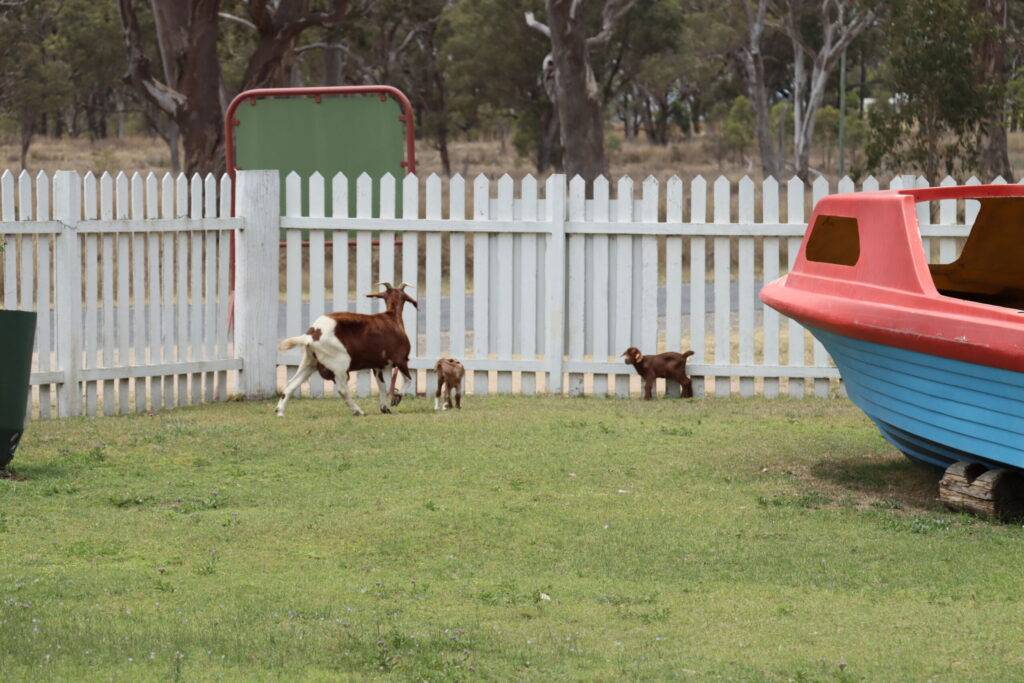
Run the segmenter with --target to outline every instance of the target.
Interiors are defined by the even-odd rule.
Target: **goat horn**
[[[383,286],[387,289],[389,290],[393,288],[390,282],[382,282],[378,283],[379,286]]]
[[[411,287],[415,290],[415,285],[411,285],[403,281],[399,287],[399,288],[403,290],[407,287]]]

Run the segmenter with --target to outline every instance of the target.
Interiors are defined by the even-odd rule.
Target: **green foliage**
[[[446,65],[446,77],[452,94],[449,103],[455,127],[464,130],[492,130],[496,127],[511,128],[514,146],[522,156],[534,156],[541,146],[546,122],[551,116],[552,109],[539,78],[542,61],[550,48],[524,23],[524,11],[541,11],[543,3],[535,0],[459,0],[447,8],[443,15],[446,36],[441,48],[441,59]]]
[[[972,51],[992,28],[985,14],[976,12],[969,0],[906,0],[891,6],[885,38],[888,57],[886,64],[888,80],[894,94],[891,102],[879,101],[870,110],[867,161],[869,168],[889,170],[919,168],[929,180],[934,182],[943,174],[961,174],[976,167],[976,126],[1000,103],[989,86],[979,81]]]
[[[741,95],[736,97],[729,106],[722,102],[715,103],[708,115],[709,126],[707,147],[720,165],[729,154],[743,162],[754,139],[754,113],[752,105],[746,97]]]
[[[821,147],[823,170],[827,172],[831,169],[831,163],[832,155],[839,137],[839,126],[840,110],[831,106],[824,106],[817,111],[815,117],[815,133]]]

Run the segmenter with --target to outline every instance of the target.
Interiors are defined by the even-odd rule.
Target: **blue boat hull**
[[[812,334],[825,346],[838,367],[851,400],[868,415],[891,444],[911,459],[942,468],[960,460],[976,461],[991,466],[1008,466],[1024,470],[1024,373],[978,365],[862,341],[811,328]]]

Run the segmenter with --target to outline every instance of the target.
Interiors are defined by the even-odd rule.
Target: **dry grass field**
[[[119,139],[91,141],[86,138],[70,139],[37,138],[29,153],[29,171],[54,170],[150,172],[161,173],[170,170],[169,151],[159,138],[134,135]],[[762,178],[756,156],[746,161],[728,160],[722,165],[716,164],[703,139],[677,140],[666,146],[650,145],[643,141],[623,141],[620,132],[611,136],[621,142],[609,146],[610,174],[614,179],[626,174],[638,181],[649,175],[664,179],[674,174],[686,178],[700,174],[709,179],[724,175],[734,182],[747,173],[758,182]],[[503,146],[498,140],[456,141],[451,144],[452,172],[469,177],[483,173],[494,179],[505,173],[517,178],[536,171],[530,158],[518,157],[510,143]],[[421,175],[441,172],[440,156],[429,141],[421,140],[417,143],[417,161]],[[19,172],[18,151],[14,138],[0,136],[0,168]],[[1024,132],[1010,134],[1010,159],[1019,174],[1024,175]],[[811,157],[820,166],[821,154],[816,151]]]

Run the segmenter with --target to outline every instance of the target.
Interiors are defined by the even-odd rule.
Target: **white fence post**
[[[57,366],[63,374],[63,382],[57,387],[58,416],[64,417],[81,415],[82,395],[79,374],[81,363],[82,307],[81,250],[77,227],[81,217],[81,180],[77,172],[61,171],[56,174],[54,186],[55,194],[55,218],[63,224],[57,238],[55,271],[58,275],[56,279],[55,315],[56,321],[56,358]]]
[[[244,363],[240,374],[239,389],[247,398],[262,399],[275,396],[277,387],[277,352],[279,281],[277,276],[279,265],[278,251],[280,222],[279,177],[278,171],[238,171],[236,190],[236,215],[244,220],[243,229],[236,232],[236,354]]]
[[[563,357],[565,338],[565,320],[564,313],[565,291],[565,259],[566,239],[565,232],[567,188],[565,174],[552,174],[547,180],[545,193],[547,218],[551,223],[546,253],[546,341],[545,352],[548,368],[547,390],[549,394],[561,394],[563,387]]]

